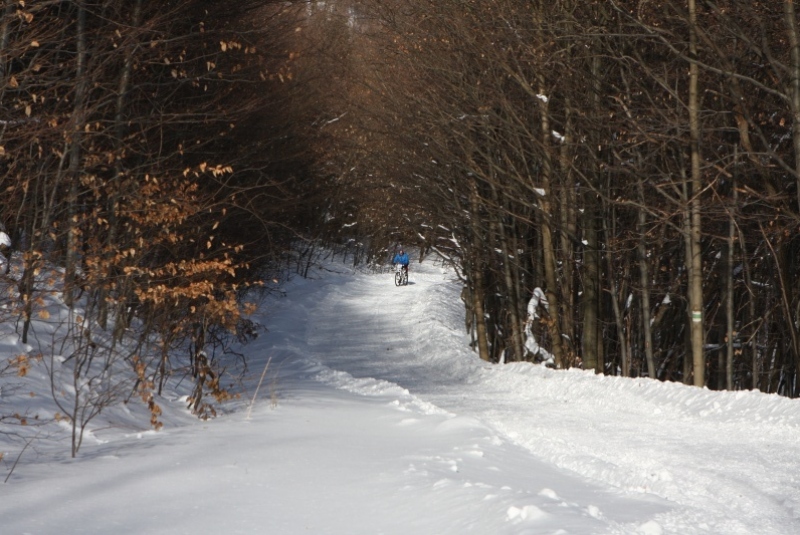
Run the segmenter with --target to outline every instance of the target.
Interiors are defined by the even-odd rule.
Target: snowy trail
[[[224,534],[431,535],[794,535],[800,533],[800,409],[799,401],[748,392],[720,393],[672,384],[598,376],[577,370],[565,372],[522,363],[499,366],[483,363],[467,348],[458,285],[439,265],[413,263],[408,287],[395,288],[390,275],[367,275],[334,265],[316,271],[316,280],[296,280],[287,285],[287,298],[269,300],[262,321],[270,330],[245,348],[253,375],[241,400],[231,403],[222,417],[202,423],[187,414],[177,390],[161,400],[166,426],[161,432],[131,429],[130,406],[108,411],[95,423],[77,461],[65,458],[65,433],[27,451],[6,485],[0,486],[0,535],[189,535]],[[271,363],[250,420],[247,405],[267,360]],[[13,459],[11,452],[0,434],[0,452]],[[36,399],[46,399],[46,389],[37,391]]]
[[[475,418],[440,408],[405,388],[402,379],[422,370],[408,342],[409,326],[421,329],[425,339],[441,328],[441,335],[461,340],[462,336],[432,317],[398,323],[380,301],[388,294],[383,278],[351,274],[290,283],[289,298],[270,303],[265,321],[270,331],[248,347],[253,375],[248,395],[228,408],[227,415],[203,423],[186,414],[180,395],[161,399],[166,425],[160,432],[124,429],[116,419],[129,409],[105,415],[95,426],[78,459],[68,459],[56,444],[25,455],[7,485],[0,486],[1,535],[213,535],[217,534],[440,535],[539,535],[606,534],[657,535],[650,520],[670,507],[663,501],[587,482],[539,459]],[[246,404],[268,358],[271,366],[257,404],[248,420]],[[367,300],[343,298],[359,280],[373,290]],[[418,284],[404,288],[423,298],[438,286]],[[428,371],[446,379],[437,355],[431,355]],[[385,324],[376,324],[375,309],[385,308]],[[357,370],[384,360],[384,364],[359,375]],[[461,360],[471,366],[479,364],[468,353]]]
[[[270,350],[288,351],[278,359],[292,366],[305,366],[313,380],[391,409],[397,430],[405,437],[415,437],[424,444],[418,452],[396,442],[391,431],[387,436],[392,445],[385,452],[402,465],[403,479],[393,492],[392,503],[409,514],[388,531],[386,522],[372,523],[370,529],[352,528],[352,533],[413,533],[423,535],[474,533],[487,534],[625,534],[653,535],[651,517],[670,508],[669,502],[585,481],[531,455],[523,446],[499,436],[497,431],[460,408],[465,396],[470,395],[470,379],[487,366],[461,347],[466,343],[464,335],[452,328],[452,313],[458,306],[443,308],[441,298],[452,300],[455,287],[451,272],[445,276],[434,266],[425,266],[426,273],[412,273],[410,286],[395,289],[389,276],[347,274],[340,278],[328,275],[311,287],[308,295],[292,291],[291,313],[281,319],[281,312],[275,312],[271,331],[292,332],[291,324],[305,327]],[[450,387],[457,400],[447,407],[426,401],[423,386],[429,391]],[[398,311],[416,302],[435,305],[423,315],[408,314],[398,318]],[[281,373],[280,398],[297,396],[294,386],[285,383],[286,373]],[[450,350],[460,364],[450,368],[439,352]],[[409,496],[433,507],[430,511],[403,503]],[[431,347],[420,347],[415,340],[433,342]]]
[[[718,393],[671,384],[597,376],[580,371],[556,372],[523,363],[489,368],[465,353],[463,336],[453,330],[460,313],[456,290],[436,266],[414,264],[409,287],[393,288],[388,277],[361,275],[344,284],[333,286],[313,311],[307,341],[323,364],[357,377],[372,377],[396,383],[424,402],[462,417],[473,418],[545,461],[610,489],[665,498],[671,506],[657,517],[658,529],[674,534],[800,534],[800,405],[795,401],[748,392]]]

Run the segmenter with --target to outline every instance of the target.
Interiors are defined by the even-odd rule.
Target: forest
[[[798,201],[800,197],[800,45],[794,1],[567,1],[417,2],[371,2],[364,10],[352,67],[364,87],[350,92],[352,107],[342,126],[361,133],[349,138],[359,151],[354,163],[342,162],[340,180],[348,191],[365,234],[382,244],[411,230],[425,250],[435,250],[461,267],[466,288],[463,297],[476,351],[489,362],[540,359],[525,348],[526,330],[535,334],[557,368],[580,367],[606,374],[648,377],[717,389],[753,389],[795,397],[798,393],[800,302],[798,279]],[[530,316],[525,308],[538,287],[549,306]],[[353,159],[352,149],[336,151]]]
[[[793,0],[490,0],[343,0],[338,2],[253,0],[3,0],[0,22],[0,223],[12,242],[5,250],[2,316],[27,344],[31,319],[46,313],[41,304],[55,283],[43,274],[62,276],[64,302],[78,311],[68,335],[76,385],[100,365],[103,373],[120,364],[134,370],[137,384],[101,389],[110,399],[131,388],[151,407],[153,426],[159,426],[155,398],[166,377],[185,373],[196,385],[189,407],[200,416],[214,415],[214,404],[230,396],[222,375],[233,373],[221,356],[229,340],[255,334],[247,318],[252,291],[276,291],[291,271],[306,275],[313,250],[345,251],[357,265],[378,271],[398,245],[441,256],[456,267],[464,283],[465,327],[480,358],[490,362],[535,361],[562,369],[577,367],[605,374],[682,382],[712,389],[754,389],[796,398],[800,393],[800,32]],[[527,309],[532,295],[542,295],[534,314]],[[541,349],[534,354],[525,340],[533,335]],[[18,364],[0,365],[0,373],[20,369]]]

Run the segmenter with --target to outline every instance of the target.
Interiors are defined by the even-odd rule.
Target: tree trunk
[[[621,375],[626,377],[629,376],[630,368],[629,356],[630,354],[627,342],[627,336],[623,319],[623,315],[619,303],[620,298],[624,299],[624,292],[620,292],[616,280],[616,275],[617,271],[614,266],[613,257],[616,253],[612,249],[606,252],[608,275],[611,287],[611,299],[618,339],[618,343],[620,354],[620,363]],[[603,227],[605,235],[605,242],[608,247],[612,242],[612,236],[609,230],[607,220],[607,216],[604,215],[603,222]],[[615,226],[615,216],[612,216],[612,222]]]
[[[4,0],[0,22],[0,87],[6,87],[5,79],[7,71],[7,57],[6,50],[8,46],[10,34],[10,24],[14,11],[14,6],[15,2],[11,0]]]
[[[481,232],[479,219],[480,205],[476,186],[473,181],[471,196],[471,209],[472,213],[471,222],[472,226],[474,258],[472,264],[471,282],[472,286],[471,295],[473,299],[473,308],[475,315],[475,329],[477,337],[479,355],[482,360],[489,361],[490,359],[484,306],[485,300],[484,284],[480,251],[482,247]]]
[[[127,43],[124,52],[123,66],[119,74],[117,95],[114,120],[114,127],[116,150],[115,172],[113,177],[107,204],[108,218],[108,231],[106,239],[107,256],[111,256],[116,242],[118,205],[120,194],[120,184],[124,171],[123,165],[124,143],[125,135],[127,130],[125,121],[133,64],[134,53],[138,45],[135,40],[138,37],[134,33],[134,37]],[[99,305],[98,320],[102,327],[106,328],[108,313],[107,287],[105,284],[100,286],[98,299]],[[130,26],[132,31],[137,33],[141,20],[142,0],[135,0]],[[112,269],[110,259],[107,258],[107,269]],[[113,273],[107,273],[107,277],[112,277]]]
[[[560,302],[558,296],[558,288],[556,270],[556,255],[552,233],[552,215],[550,198],[553,194],[551,181],[552,173],[552,165],[550,151],[550,131],[548,102],[543,98],[540,103],[541,107],[541,122],[543,151],[541,176],[544,195],[540,195],[539,202],[541,213],[541,223],[542,249],[547,298],[550,306],[550,320],[549,324],[556,368],[564,368],[568,365],[561,338],[560,313]],[[544,84],[540,83],[540,95],[546,95]]]
[[[588,191],[586,195],[584,214],[584,237],[585,241],[583,258],[584,262],[583,291],[582,300],[583,308],[583,336],[581,342],[582,357],[585,369],[593,369],[598,373],[603,373],[604,367],[598,347],[600,341],[599,322],[600,264],[597,233],[597,205],[594,192]]]
[[[760,325],[747,334],[746,341],[743,341],[743,356],[750,352],[750,360],[752,378],[751,389],[758,390],[760,373],[757,347],[756,340],[760,326],[761,320],[756,320],[756,306],[752,288],[753,288],[750,264],[748,261],[748,245],[744,234],[741,228],[737,227],[740,254],[743,270],[746,290],[750,295],[747,300],[748,306],[748,314],[745,320],[745,325],[753,325],[758,321]]]
[[[584,265],[582,302],[583,322],[581,349],[584,369],[593,369],[598,373],[604,373],[602,341],[599,330],[601,283],[600,257],[597,218],[598,206],[597,195],[593,188],[600,184],[599,169],[596,158],[592,158],[589,162],[588,180],[594,182],[587,187],[583,197],[584,212],[582,217],[584,232],[584,252],[583,259]],[[590,66],[593,92],[591,98],[596,114],[600,114],[600,89],[599,85],[601,65],[599,55],[595,54],[592,58]],[[597,146],[598,133],[593,129],[594,137],[592,147]]]
[[[790,54],[791,62],[789,71],[790,75],[790,99],[793,116],[792,126],[795,161],[795,179],[797,186],[797,194],[798,210],[800,210],[800,36],[797,25],[794,0],[784,0],[784,19],[790,46]]]
[[[521,326],[521,321],[519,315],[519,306],[516,299],[516,293],[511,266],[511,257],[516,257],[515,251],[510,250],[504,221],[502,219],[502,211],[498,216],[494,223],[495,232],[498,237],[500,248],[503,252],[502,264],[503,268],[503,275],[509,319],[511,327],[511,360],[516,361],[521,360],[524,355]],[[490,184],[494,203],[499,206],[500,200],[494,184]]]
[[[639,192],[639,201],[641,206],[638,210],[639,239],[638,246],[639,265],[641,292],[642,322],[642,330],[645,356],[648,373],[649,378],[656,378],[655,365],[653,352],[652,331],[650,312],[651,308],[650,299],[650,283],[649,260],[647,253],[646,240],[647,229],[646,228],[646,215],[643,207],[645,202],[644,193],[644,189],[641,179],[637,184]]]
[[[701,387],[705,385],[704,329],[703,312],[703,284],[701,238],[701,196],[702,186],[700,145],[699,98],[698,90],[699,76],[699,68],[696,62],[697,56],[697,16],[695,0],[689,0],[690,48],[689,54],[692,60],[690,64],[689,95],[689,111],[691,154],[691,189],[689,193],[689,225],[687,239],[688,243],[687,252],[691,255],[687,259],[689,315],[690,326],[693,385]]]
[[[800,334],[797,329],[794,316],[791,305],[792,299],[789,293],[791,288],[789,282],[791,275],[789,267],[789,247],[784,243],[779,243],[776,250],[773,246],[762,225],[761,231],[765,242],[769,248],[775,261],[775,268],[778,275],[778,279],[780,298],[785,318],[784,322],[786,325],[790,335],[790,346],[793,363],[796,370],[800,370]],[[790,396],[794,397],[794,389],[793,387]]]
[[[72,122],[70,136],[70,158],[68,172],[69,181],[67,199],[67,208],[68,220],[65,269],[64,302],[71,307],[74,301],[78,254],[78,189],[81,173],[82,143],[85,120],[86,76],[87,49],[86,42],[86,11],[82,4],[77,4],[76,35],[76,49],[75,90]]]
[[[729,230],[727,244],[725,274],[726,285],[725,298],[726,320],[726,350],[725,373],[725,385],[727,390],[733,390],[733,375],[735,326],[734,293],[734,278],[733,274],[735,250],[736,224],[733,210],[729,218]],[[736,190],[736,180],[734,177],[733,182],[733,206],[736,207],[738,202],[738,193]]]
[[[566,123],[559,149],[559,157],[562,185],[559,201],[560,225],[561,225],[560,240],[561,256],[563,263],[563,275],[561,279],[561,294],[563,298],[565,312],[561,318],[562,331],[566,336],[567,344],[570,353],[574,352],[573,341],[575,337],[574,318],[575,303],[573,270],[574,266],[574,251],[572,237],[576,235],[576,223],[577,205],[576,190],[571,181],[570,149],[572,138],[572,111],[570,99],[566,96],[565,103]]]

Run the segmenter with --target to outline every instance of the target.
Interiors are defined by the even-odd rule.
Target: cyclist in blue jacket
[[[393,265],[400,264],[403,268],[407,276],[408,273],[409,257],[405,252],[402,247],[395,256],[393,260]]]

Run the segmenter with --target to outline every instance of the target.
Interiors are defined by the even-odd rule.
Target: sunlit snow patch
[[[640,526],[637,530],[637,535],[663,535],[663,530],[660,524],[654,521],[648,521]]]
[[[520,507],[512,506],[507,509],[507,520],[512,521],[520,522],[523,521],[535,521],[544,519],[547,515],[546,513],[534,505],[528,505]]]

